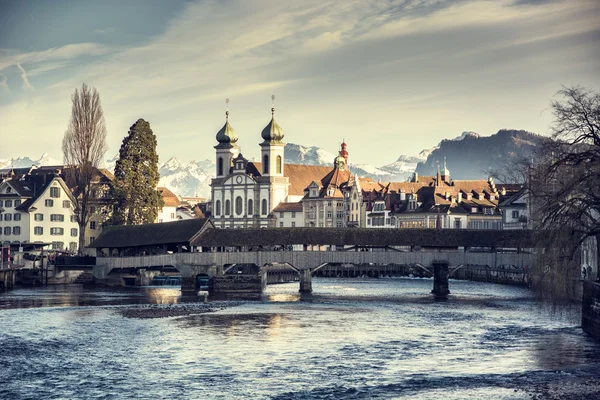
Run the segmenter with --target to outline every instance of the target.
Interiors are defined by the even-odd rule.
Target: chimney
[[[403,188],[402,190],[401,188],[400,193],[400,199],[401,201],[405,201],[406,199],[406,193]]]
[[[457,195],[457,202],[458,204],[462,203],[462,191],[459,191]]]

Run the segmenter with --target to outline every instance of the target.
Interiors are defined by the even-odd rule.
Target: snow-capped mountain
[[[391,180],[396,181],[405,181],[411,178],[414,173],[418,163],[425,161],[427,157],[423,157],[422,155],[430,151],[428,150],[424,150],[418,154],[420,156],[408,156],[402,155],[394,162],[380,167],[380,169],[386,172],[391,176]]]
[[[284,150],[284,158],[286,163],[308,165],[318,165],[323,166],[332,165],[336,156],[324,149],[315,146],[307,147],[301,145],[290,143],[286,143]]]
[[[44,153],[39,159],[34,160],[27,156],[23,157],[12,158],[7,160],[0,160],[0,169],[15,168],[25,168],[33,166],[40,166],[59,165],[63,164],[61,162],[50,157],[48,153]]]
[[[164,186],[176,194],[183,196],[203,197],[207,198],[211,198],[211,192],[210,183],[215,173],[216,167],[214,162],[209,160],[185,162],[173,157],[159,166],[160,179],[159,186]]]

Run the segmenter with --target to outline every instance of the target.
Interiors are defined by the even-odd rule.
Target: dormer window
[[[11,193],[12,192],[12,188],[9,186],[8,188],[7,186],[6,193]]]
[[[471,209],[471,213],[476,213],[478,212],[478,208],[476,207],[472,207]]]

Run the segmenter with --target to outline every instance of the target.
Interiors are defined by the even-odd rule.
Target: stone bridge
[[[224,268],[237,264],[254,264],[260,268],[273,263],[285,264],[300,274],[300,292],[312,292],[312,273],[329,263],[361,264],[369,263],[383,265],[391,264],[420,266],[428,269],[436,264],[445,264],[445,270],[441,272],[447,289],[448,270],[452,271],[464,265],[474,265],[487,266],[494,269],[503,266],[513,266],[519,268],[532,265],[534,256],[529,253],[507,252],[421,251],[408,252],[388,250],[384,251],[299,251],[284,250],[280,251],[244,251],[180,253],[159,255],[128,257],[98,257],[94,269],[94,277],[98,282],[106,281],[111,272],[131,270],[148,270],[172,266],[182,274],[182,292],[195,293],[198,289],[196,285],[198,275],[214,277],[223,275]]]

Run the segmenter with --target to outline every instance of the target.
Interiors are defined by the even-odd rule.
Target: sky
[[[246,158],[259,157],[260,134],[271,118],[271,95],[275,94],[275,118],[285,131],[285,141],[337,151],[342,140],[347,141],[351,162],[382,165],[395,161],[401,154],[412,155],[468,130],[488,136],[503,128],[522,129],[545,135],[553,119],[549,104],[561,86],[580,85],[600,91],[600,0],[499,0],[487,1],[451,0],[305,0],[301,1],[261,0],[254,1],[108,0],[93,2],[74,0],[0,0],[0,159],[22,156],[38,157],[45,152],[55,159],[62,159],[61,142],[70,118],[72,93],[85,82],[99,91],[108,130],[106,160],[115,156],[128,129],[139,117],[148,120],[157,138],[160,162],[175,156],[185,161],[214,158],[215,135],[225,122],[225,98],[229,99],[230,123],[238,133],[241,149]]]

